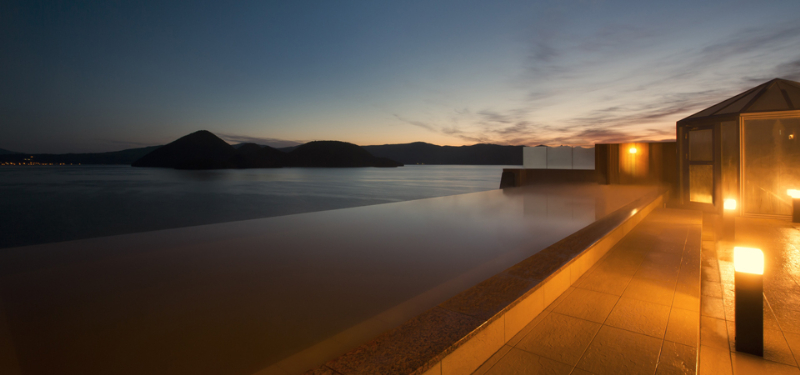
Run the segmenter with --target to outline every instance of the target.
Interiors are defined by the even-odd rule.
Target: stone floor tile
[[[732,353],[736,351],[735,346],[735,322],[731,321],[726,321],[727,335],[729,343],[729,349]]]
[[[707,267],[715,269],[719,268],[718,267],[718,263],[717,258],[714,254],[714,252],[705,252],[701,254],[701,263],[702,267]]]
[[[644,259],[644,255],[640,252],[613,251],[604,259],[596,264],[600,268],[617,273],[631,276],[636,273],[637,270]]]
[[[608,326],[603,326],[578,363],[576,367],[600,375],[633,374],[654,374],[662,344],[662,340]]]
[[[705,316],[701,316],[700,327],[700,344],[703,346],[707,346],[722,349],[729,350],[728,333],[728,328],[725,320],[713,318]]]
[[[595,269],[584,275],[573,285],[575,287],[621,296],[625,290],[632,278],[632,276],[617,273],[605,270],[601,268],[595,268]]]
[[[622,296],[660,304],[667,306],[671,306],[674,295],[675,287],[675,283],[664,282],[650,279],[645,279],[638,277],[634,277],[622,295]]]
[[[598,323],[603,323],[616,304],[619,297],[614,295],[592,291],[580,288],[575,288],[553,311],[566,315],[591,321]]]
[[[506,344],[510,346],[514,346],[518,343],[534,329],[550,312],[548,311],[543,311],[538,315],[518,333],[509,340]]]
[[[723,303],[721,298],[703,297],[701,300],[701,315],[715,318],[725,320],[725,315],[724,310]]]
[[[716,298],[722,298],[722,291],[721,284],[714,282],[706,281],[701,284],[701,295]]]
[[[732,371],[731,354],[727,349],[722,349],[701,345],[700,349],[699,364],[699,369],[698,373],[701,375],[733,375]]]
[[[800,334],[800,313],[788,310],[779,310],[774,311],[778,323],[783,331],[787,332],[796,333]]]
[[[652,251],[668,253],[676,254],[681,255],[684,249],[684,244],[682,240],[680,243],[676,242],[670,242],[658,241],[651,245]],[[685,241],[685,235],[681,236]]]
[[[485,373],[488,375],[542,374],[551,374],[556,375],[560,374],[569,375],[573,367],[568,365],[542,357],[538,355],[515,348],[511,348],[509,352]]]
[[[696,312],[699,316],[700,306],[700,297],[694,296],[691,295],[682,291],[679,284],[678,288],[677,288],[673,298],[672,307]]]
[[[800,365],[800,334],[798,334],[787,332],[783,332],[785,338],[792,352],[796,362]]]
[[[656,375],[682,375],[695,374],[697,361],[696,348],[689,346],[676,343],[664,340],[656,371]]]
[[[759,357],[743,353],[732,353],[733,370],[736,375],[800,375],[800,368],[790,366],[769,361],[764,360]]]
[[[680,269],[682,254],[680,253],[670,253],[658,251],[652,251],[645,253],[645,258],[642,266],[649,264],[664,266],[664,267],[676,270]]]
[[[671,341],[685,345],[694,347],[698,347],[700,319],[699,313],[695,311],[673,308],[670,313],[669,319],[665,336],[665,340]]]
[[[284,370],[275,365],[272,365],[255,373],[254,375],[290,375],[291,373]],[[335,374],[331,369],[326,367],[322,367],[311,371],[306,373],[310,375],[322,375]],[[20,372],[12,372],[12,374],[22,373]]]
[[[623,297],[622,297],[614,307],[605,323],[607,325],[658,338],[663,339],[670,313],[670,307],[649,302]]]
[[[732,262],[724,262],[720,261],[720,269],[719,267],[720,274],[720,278],[721,282],[726,283],[732,284],[734,279],[734,268]]]
[[[551,311],[563,301],[575,288],[574,287],[570,287],[559,296],[551,303],[547,306],[545,308],[546,311]]]
[[[763,359],[796,367],[798,362],[797,362],[789,345],[782,332],[778,330],[764,329],[764,352]],[[735,345],[735,322],[727,322],[727,329],[729,340],[729,348],[732,352],[736,352]]]
[[[638,278],[649,279],[673,283],[677,282],[680,269],[678,265],[672,266],[650,262],[643,262],[634,276]]]
[[[719,271],[717,268],[712,268],[708,266],[703,266],[701,269],[701,278],[705,281],[720,282]]]
[[[684,265],[681,269],[678,278],[678,285],[686,288],[687,292],[691,292],[699,296],[701,288],[701,281],[699,265],[695,264]]]
[[[483,375],[487,373],[491,367],[495,365],[501,359],[513,348],[509,345],[505,345],[494,354],[476,370],[471,374],[476,375]]]
[[[733,321],[735,320],[735,299],[733,296],[733,292],[729,293],[726,289],[723,292],[723,307],[725,318],[726,320]]]
[[[596,323],[552,312],[514,347],[567,364],[575,365],[591,342],[601,325]]]
[[[764,329],[764,359],[780,363],[797,367],[798,363],[794,358],[793,354],[782,332],[778,330]]]
[[[768,302],[765,297],[764,304],[764,317],[763,315],[764,323],[764,329],[777,330],[783,330],[778,322],[773,310]],[[794,315],[800,315],[800,313],[795,312]]]

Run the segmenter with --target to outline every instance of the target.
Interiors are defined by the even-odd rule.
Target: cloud
[[[800,81],[800,25],[795,22],[777,22],[756,28],[731,27],[728,32],[701,32],[713,26],[697,27],[697,33],[689,34],[675,25],[635,26],[604,24],[594,28],[570,28],[561,14],[554,14],[533,27],[520,74],[507,85],[517,98],[490,105],[478,105],[458,102],[436,109],[448,114],[443,117],[430,110],[412,120],[405,114],[394,114],[396,118],[406,123],[468,142],[537,145],[585,145],[598,142],[615,142],[675,139],[675,122],[775,77]]]
[[[394,117],[403,122],[431,131],[437,132],[437,130],[432,126],[426,123],[420,121],[410,120],[397,114],[393,114]]]
[[[121,149],[140,148],[154,146],[152,143],[147,143],[128,141],[124,141],[105,139],[99,139],[99,141],[109,144],[113,145],[113,147],[120,147]]]
[[[236,144],[243,143],[254,143],[262,145],[266,145],[275,148],[293,147],[305,143],[296,141],[286,140],[271,138],[265,138],[219,133],[214,133],[217,135],[228,143]]]

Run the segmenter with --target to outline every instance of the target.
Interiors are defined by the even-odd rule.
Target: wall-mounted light
[[[727,210],[736,210],[737,206],[737,202],[736,199],[725,199],[724,202],[724,209]]]
[[[735,327],[736,331],[735,344],[736,351],[763,356],[763,283],[764,261],[763,253],[760,249],[743,247],[734,247],[735,291]]]
[[[638,153],[637,152],[637,149],[635,147],[631,147],[629,150],[629,153],[634,154]]]

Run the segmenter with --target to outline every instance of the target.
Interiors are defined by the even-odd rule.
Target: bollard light
[[[734,247],[735,289],[735,327],[736,331],[735,344],[736,351],[747,353],[763,357],[763,282],[764,260],[763,252],[759,249],[743,247]]]
[[[794,189],[787,189],[787,193],[793,200],[793,206],[792,223],[800,223],[800,190]]]
[[[723,214],[723,230],[722,237],[724,240],[728,240],[732,241],[735,240],[735,219],[736,213],[737,203],[736,199],[724,199],[723,204],[724,209]]]

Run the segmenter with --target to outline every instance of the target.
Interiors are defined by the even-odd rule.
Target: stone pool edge
[[[500,273],[430,309],[420,315],[364,344],[305,373],[310,374],[385,374],[434,375],[468,374],[474,371],[565,291],[654,209],[663,206],[668,191],[662,189],[631,202],[609,215],[583,228]]]

